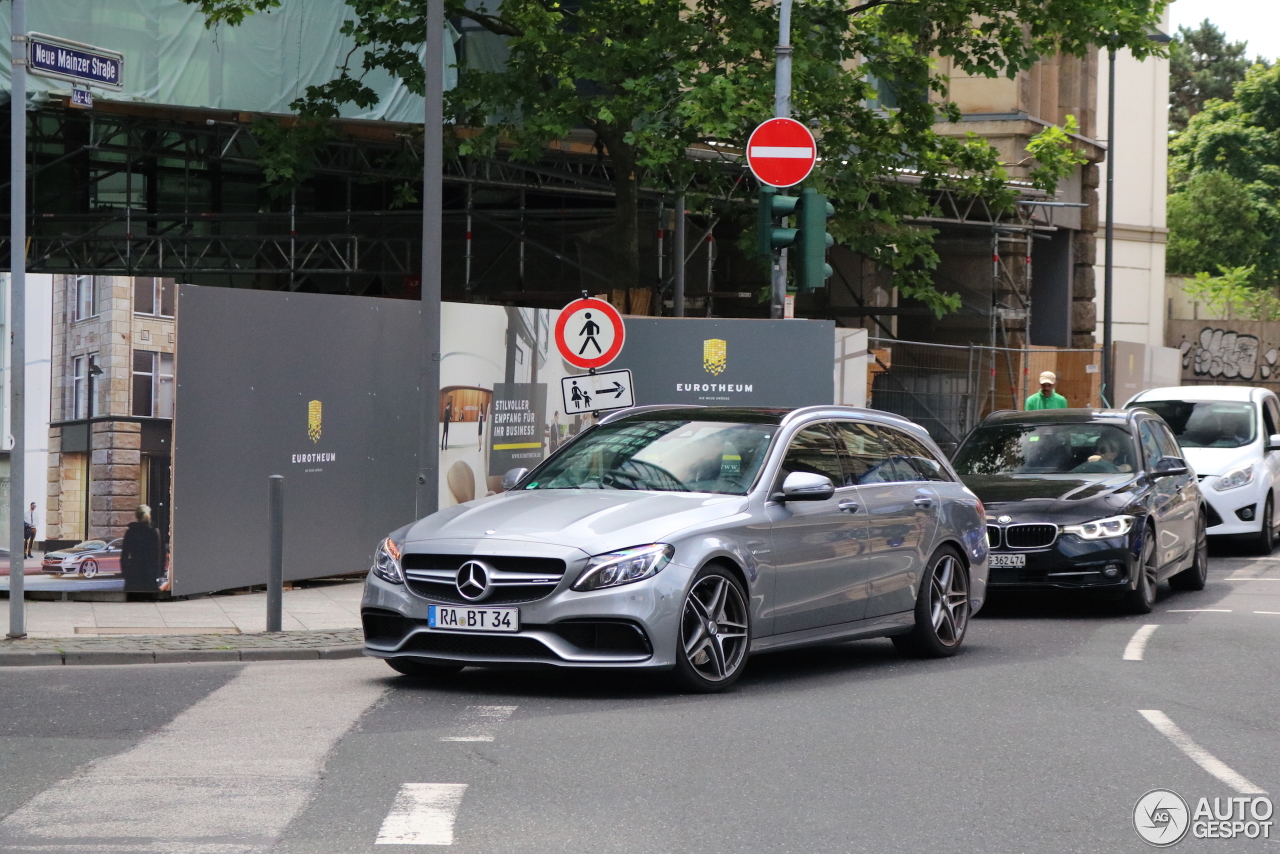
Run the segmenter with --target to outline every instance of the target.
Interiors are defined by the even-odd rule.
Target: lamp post
[[[439,498],[439,394],[440,382],[442,194],[443,144],[444,31],[445,21],[443,0],[426,0],[424,70],[424,129],[423,198],[420,302],[422,345],[420,379],[420,434],[416,496],[416,516],[421,517],[436,512]]]
[[[774,109],[774,118],[791,118],[791,87],[792,47],[790,43],[790,24],[792,0],[779,0],[779,34],[775,54],[776,59]],[[778,258],[771,265],[771,319],[782,319],[785,315],[785,302],[787,294],[787,249],[780,250]]]

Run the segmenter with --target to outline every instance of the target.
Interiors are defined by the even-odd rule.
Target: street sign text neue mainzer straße
[[[118,91],[123,88],[123,53],[53,36],[31,32],[28,37],[28,66],[30,73],[40,76],[67,81],[72,83]]]

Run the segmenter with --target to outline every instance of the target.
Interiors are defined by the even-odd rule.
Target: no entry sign
[[[562,309],[555,330],[555,342],[562,357],[571,364],[581,369],[594,369],[602,367],[613,361],[622,349],[625,337],[625,331],[622,317],[610,303],[596,299],[589,298],[572,301]]]
[[[774,118],[761,123],[752,133],[747,146],[747,158],[750,169],[762,183],[777,187],[788,187],[799,183],[807,177],[816,162],[816,143],[808,128],[798,121],[788,118]]]

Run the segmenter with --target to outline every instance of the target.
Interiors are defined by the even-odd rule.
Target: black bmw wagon
[[[1154,413],[1140,408],[1127,410],[1075,409],[994,413],[968,435],[955,454],[954,466],[963,481],[985,504],[990,550],[990,589],[1087,589],[1116,592],[1133,613],[1151,611],[1158,582],[1167,579],[1175,589],[1203,589],[1207,573],[1206,507],[1197,482],[1168,426]]]

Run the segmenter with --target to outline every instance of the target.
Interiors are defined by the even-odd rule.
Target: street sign
[[[117,91],[123,89],[123,69],[124,57],[122,53],[70,40],[38,33],[30,33],[28,37],[28,67],[31,73],[40,76],[94,86]]]
[[[92,109],[93,105],[93,100],[91,90],[76,88],[72,90],[69,105],[76,108],[87,109]]]
[[[788,187],[799,183],[807,177],[816,162],[816,143],[809,129],[796,120],[788,118],[774,118],[761,123],[752,133],[747,146],[747,161],[752,172],[762,183],[777,187]]]
[[[624,369],[599,373],[565,377],[561,380],[564,411],[568,415],[628,408],[635,405],[631,371]]]
[[[622,349],[625,337],[625,331],[622,317],[612,305],[605,301],[592,298],[585,298],[571,302],[562,309],[555,328],[555,342],[562,357],[571,364],[582,369],[594,369],[602,367],[613,361]]]

